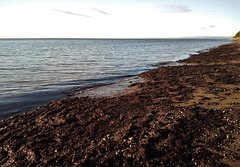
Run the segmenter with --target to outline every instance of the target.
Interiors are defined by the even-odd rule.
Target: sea
[[[232,43],[228,38],[220,38],[218,39],[0,39],[0,119],[5,119],[17,114],[30,111],[54,100],[73,96],[75,92],[104,85],[109,84],[131,77],[138,75],[140,73],[165,65],[180,65],[175,61],[187,58],[192,54],[197,54],[201,51],[205,51],[223,44]]]

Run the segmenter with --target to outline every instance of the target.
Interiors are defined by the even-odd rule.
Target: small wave
[[[0,68],[0,70],[5,71],[19,70],[23,70],[27,68],[20,67],[22,68],[19,68],[15,67],[17,68],[11,67],[13,68]]]

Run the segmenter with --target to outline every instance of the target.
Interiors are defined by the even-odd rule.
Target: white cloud
[[[202,26],[202,30],[207,31],[210,29],[215,28],[216,28],[216,25],[209,25],[211,26],[203,27]]]
[[[215,28],[217,26],[215,25],[210,25],[209,28]]]
[[[95,8],[91,8],[91,9],[96,11],[102,14],[109,15],[110,15],[110,14],[106,12]]]
[[[183,13],[192,11],[193,10],[189,9],[189,7],[185,5],[161,5],[156,7],[159,9],[160,9],[161,12],[168,13]]]
[[[91,16],[85,15],[77,13],[66,11],[59,10],[55,9],[51,9],[51,10],[64,13],[67,14],[69,14],[83,17],[94,18]]]

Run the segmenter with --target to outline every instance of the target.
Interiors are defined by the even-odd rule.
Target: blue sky
[[[168,38],[185,37],[208,36],[232,36],[240,30],[240,0],[130,0],[56,0],[0,0],[0,38]]]

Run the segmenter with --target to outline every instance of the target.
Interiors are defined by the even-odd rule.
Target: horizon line
[[[98,38],[100,37],[95,38],[91,37],[92,38],[86,38],[88,37],[81,38],[61,37],[26,37],[28,38],[20,37],[16,37],[4,38],[0,38],[0,40],[32,40],[30,39],[41,40],[47,39],[62,40],[72,39],[81,40],[108,40],[121,39],[125,40],[136,39],[206,39],[211,38],[209,39],[223,38],[227,38],[232,39],[232,37],[230,36],[192,36],[190,37],[143,37],[135,38],[137,37],[131,38],[132,37],[126,38],[108,38],[103,38],[105,37]]]

